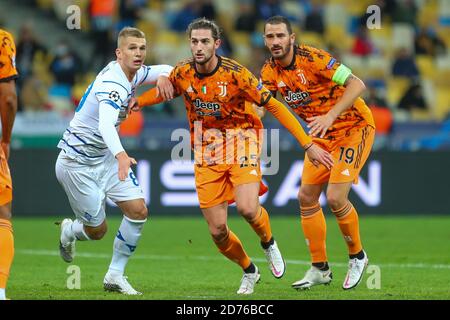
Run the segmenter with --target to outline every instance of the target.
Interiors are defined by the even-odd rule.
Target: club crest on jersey
[[[219,82],[217,83],[219,87],[221,90],[220,94],[219,92],[219,97],[225,97],[227,93],[227,84],[229,83],[225,82]]]
[[[119,93],[116,91],[111,91],[109,94],[109,98],[115,102],[119,101],[120,97]]]
[[[302,84],[305,85],[307,84],[307,80],[302,70],[301,70],[297,72],[297,75],[300,79]]]

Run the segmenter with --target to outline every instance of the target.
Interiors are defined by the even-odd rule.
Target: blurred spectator
[[[377,90],[372,87],[369,88],[368,97],[364,99],[371,110],[373,115],[376,127],[376,135],[387,135],[391,132],[393,121],[393,117],[392,113],[387,104],[385,100],[377,94]]]
[[[136,112],[131,112],[128,116],[128,118],[121,124],[120,129],[120,135],[123,137],[138,137],[142,132],[144,125],[144,117],[143,112],[140,110]]]
[[[228,37],[226,32],[223,30],[222,29],[221,36],[221,44],[217,52],[218,55],[227,56],[227,57],[232,56],[233,52],[233,47],[231,42]]]
[[[214,4],[212,0],[203,0],[199,1],[200,5],[199,10],[199,15],[200,17],[204,17],[210,20],[216,20],[216,10]]]
[[[170,28],[175,31],[180,32],[185,32],[189,24],[194,20],[199,17],[200,9],[199,3],[195,0],[189,0],[178,13],[176,13],[171,23],[170,24]]]
[[[90,20],[91,24],[92,36],[94,43],[94,50],[91,61],[90,68],[96,70],[103,67],[105,65],[113,58],[113,47],[116,46],[112,44],[111,35],[113,27],[113,19],[116,7],[116,0],[90,0],[89,9]],[[98,61],[97,56],[100,60],[99,67],[94,64]]]
[[[401,109],[409,111],[413,109],[417,109],[426,110],[427,108],[426,102],[423,95],[422,88],[419,83],[413,83],[408,89],[404,95],[400,100],[399,105],[398,103],[398,108]]]
[[[33,32],[33,28],[31,24],[24,24],[21,29],[18,42],[17,49],[16,62],[18,70],[21,76],[20,78],[25,78],[31,75],[32,71],[32,65],[35,55],[39,52],[45,55],[47,54],[47,50],[36,38]]]
[[[68,43],[63,40],[55,47],[54,55],[56,55],[50,65],[50,70],[54,77],[57,84],[68,85],[66,86],[72,87],[75,83],[75,77],[77,73],[82,72],[82,64],[81,60],[78,56],[70,47]]]
[[[419,76],[419,71],[415,62],[414,57],[410,54],[406,48],[401,48],[398,52],[394,61],[392,69],[392,74],[395,76],[400,76],[413,78]]]
[[[323,35],[325,30],[322,8],[322,7],[317,4],[313,4],[311,10],[309,13],[306,17],[304,27],[304,31],[315,32],[320,34]]]
[[[414,28],[416,24],[417,12],[418,11],[416,6],[414,0],[398,0],[395,5],[393,9],[392,16],[392,22],[395,23],[405,23],[410,25]]]
[[[247,2],[240,2],[239,5],[239,15],[235,22],[235,30],[238,31],[250,32],[251,33],[255,32],[257,23],[257,17],[254,6],[251,3]]]
[[[375,52],[374,47],[374,46],[368,35],[367,29],[364,25],[364,27],[360,27],[355,38],[355,41],[352,49],[352,53],[355,55],[362,56],[364,57],[372,54]]]
[[[129,26],[135,27],[136,21],[139,17],[140,10],[142,7],[142,3],[141,1],[133,0],[120,0],[119,13],[120,22],[119,23],[117,27],[118,30],[120,30],[124,27]]]
[[[433,57],[440,55],[445,54],[446,50],[446,46],[444,42],[439,38],[434,29],[430,27],[431,28],[421,28],[419,32],[416,35],[414,43],[415,47],[415,52],[417,56],[421,54],[425,55],[429,55]]]
[[[265,20],[269,18],[270,17],[277,15],[285,15],[282,10],[280,1],[278,0],[256,0],[255,3],[256,8],[258,8],[258,13],[259,19]]]

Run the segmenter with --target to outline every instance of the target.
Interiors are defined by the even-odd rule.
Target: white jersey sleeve
[[[105,99],[100,102],[99,107],[99,131],[104,141],[108,148],[114,156],[125,150],[122,145],[117,131],[115,125],[118,119],[120,110],[114,106],[114,102],[110,100]]]
[[[173,67],[169,65],[154,65],[150,66],[144,66],[137,71],[135,78],[136,76],[134,85],[139,86],[139,85],[150,84],[155,84],[159,76],[164,76],[168,77],[173,69]]]

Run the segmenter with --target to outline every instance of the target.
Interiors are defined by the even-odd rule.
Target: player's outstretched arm
[[[288,110],[281,102],[272,97],[265,106],[267,110],[273,114],[280,122],[297,140],[303,148],[304,148],[313,164],[318,166],[319,162],[329,169],[333,166],[333,158],[329,153],[313,143],[311,137],[307,135],[298,121]]]
[[[0,112],[2,129],[1,146],[5,155],[7,160],[9,158],[9,154],[11,135],[15,117],[17,110],[17,98],[14,80],[10,80],[6,82],[0,82]]]
[[[344,83],[344,85],[346,88],[342,96],[328,113],[324,115],[307,118],[307,121],[310,121],[308,125],[307,125],[310,130],[310,134],[313,136],[318,136],[322,139],[329,127],[331,127],[334,122],[340,114],[352,106],[357,98],[363,93],[366,88],[362,80],[350,73],[349,73]]]

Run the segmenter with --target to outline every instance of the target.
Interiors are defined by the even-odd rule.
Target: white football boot
[[[244,274],[241,280],[241,284],[239,290],[238,288],[237,294],[246,294],[244,295],[252,294],[254,291],[254,285],[260,281],[260,274],[258,269],[255,265],[255,272],[253,273],[244,273]]]
[[[283,276],[285,272],[286,266],[285,262],[277,245],[276,240],[269,248],[265,249],[264,250],[265,255],[269,265],[269,267],[274,277],[278,279],[282,277]]]
[[[118,274],[107,273],[104,278],[103,284],[104,288],[105,291],[116,292],[118,292],[127,295],[142,295],[142,293],[137,291],[131,286],[127,280],[127,277],[122,275]]]
[[[368,264],[368,259],[367,255],[364,250],[364,258],[360,260],[361,259],[353,258],[355,259],[350,259],[349,262],[348,271],[342,286],[344,290],[348,290],[353,288],[357,286],[360,282],[363,276],[365,270]]]
[[[306,273],[303,279],[300,280],[293,283],[292,286],[293,288],[298,290],[301,289],[309,289],[313,286],[318,285],[329,285],[332,280],[332,274],[331,269],[325,270],[327,271],[323,271],[313,266],[311,267]]]
[[[65,232],[64,231],[66,227],[72,223],[72,219],[66,218],[60,223],[60,231],[61,229],[60,238],[60,242],[59,247],[60,255],[63,260],[68,263],[72,262],[75,255],[75,240],[71,241],[65,236]]]

